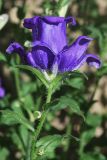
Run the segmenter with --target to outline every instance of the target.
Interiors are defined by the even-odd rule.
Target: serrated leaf
[[[37,69],[27,65],[16,65],[15,67],[22,69],[24,69],[30,71],[41,80],[41,81],[48,89],[48,83],[43,74],[38,70]]]
[[[66,96],[62,96],[58,101],[54,102],[51,104],[49,104],[48,108],[52,109],[53,111],[57,111],[63,109],[67,107],[71,110],[69,111],[72,111],[72,113],[75,113],[83,117],[84,119],[84,116],[80,109],[79,105],[78,104],[73,98]]]
[[[36,147],[40,147],[43,146],[45,150],[45,146],[46,147],[52,143],[53,141],[57,141],[57,140],[61,141],[62,137],[61,135],[48,135],[50,136],[46,136],[42,138],[38,141],[37,140]]]
[[[86,78],[84,79],[88,80],[88,78],[86,74],[87,73],[83,73],[79,71],[74,71],[70,73],[69,72],[69,76],[72,78],[73,77],[77,77]]]
[[[63,136],[59,135],[48,135],[50,136],[46,136],[42,138],[38,141],[37,140],[36,147],[39,155],[41,151],[43,154],[44,155],[48,157],[51,157],[51,159],[54,154],[54,152],[55,148],[59,146],[59,144],[60,146],[63,138]]]
[[[31,124],[26,118],[22,116],[22,114],[14,112],[15,111],[5,110],[1,112],[3,113],[2,114],[0,120],[0,121],[2,124],[11,125],[16,124],[20,124],[24,125],[24,126],[32,131],[34,131],[34,129]]]

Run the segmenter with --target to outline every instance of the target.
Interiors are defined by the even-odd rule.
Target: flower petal
[[[77,24],[76,23],[74,18],[72,17],[65,18],[63,17],[55,17],[49,16],[41,17],[35,16],[37,17],[29,18],[28,20],[28,18],[24,20],[24,27],[31,29],[32,29],[33,39],[33,41],[35,41],[37,40],[45,43],[49,45],[52,50],[57,54],[59,53],[57,52],[59,52],[64,49],[64,48],[67,44],[66,29],[66,24],[72,22],[73,25]]]
[[[10,54],[14,53],[15,52],[19,54],[22,60],[26,59],[25,58],[25,50],[24,49],[19,43],[15,42],[13,44],[12,42],[6,50],[7,53]]]
[[[49,49],[52,53],[53,54],[55,55],[55,52],[51,49],[49,45],[43,42],[37,41],[33,42],[32,41],[31,47],[32,45],[32,50],[35,50],[35,47],[39,46]]]
[[[60,23],[57,25],[51,24],[51,25],[46,23],[42,21],[41,22],[41,29],[39,30],[43,30],[39,36],[39,41],[41,41],[47,43],[53,51],[57,54],[62,50],[63,50],[63,48],[67,45],[66,30],[66,24],[65,22],[61,23]],[[39,32],[40,34],[40,31]]]
[[[54,17],[50,16],[46,16],[41,18],[46,22],[50,24],[56,24],[63,23],[65,21],[67,23],[72,23],[72,25],[76,25],[76,22],[74,17],[66,17],[68,18],[62,17]]]
[[[32,51],[27,54],[27,62],[32,66],[42,70],[48,69],[52,69],[51,68],[53,64],[54,58],[55,57],[53,53],[48,47],[44,45],[44,43],[39,42],[35,42],[35,44],[32,49]]]
[[[72,70],[76,70],[81,67],[84,63],[86,63],[90,66],[92,66],[98,69],[99,68],[101,67],[101,62],[99,57],[93,54],[84,54],[79,60],[75,62],[75,64],[72,69]]]
[[[80,58],[84,53],[86,51],[90,41],[92,41],[92,38],[90,38],[86,36],[80,36],[80,38],[79,36],[75,42],[74,40],[74,43],[65,50],[61,52],[58,56],[59,66],[59,71],[64,72],[70,70],[72,70],[74,65],[75,65],[75,64]]]
[[[71,24],[75,26],[76,24],[75,18],[73,17],[66,17],[68,18],[63,17],[59,17],[47,16],[43,17],[37,16],[32,17],[34,18],[26,18],[24,19],[24,23],[23,24],[25,28],[31,29],[38,23],[39,19],[41,19],[45,21],[46,23],[53,24],[63,23],[65,21],[67,23],[73,23]]]
[[[25,28],[32,29],[38,22],[38,18],[39,20],[40,16],[36,16],[32,18],[26,18],[24,19],[24,23],[23,24]]]

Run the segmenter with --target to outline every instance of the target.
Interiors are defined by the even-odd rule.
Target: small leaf
[[[24,44],[25,47],[30,48],[32,47],[32,42],[27,40]]]
[[[55,79],[52,80],[51,85],[53,90],[53,94],[55,92],[58,87],[61,83],[62,77],[63,79],[62,75],[57,75]]]
[[[5,56],[1,53],[0,54],[0,61],[6,61],[6,60]]]

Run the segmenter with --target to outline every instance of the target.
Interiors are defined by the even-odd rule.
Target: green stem
[[[72,125],[71,124],[73,123],[70,123],[67,127],[66,134],[67,136],[71,135]],[[66,145],[64,149],[65,149],[65,152],[67,152],[69,148],[70,144],[70,140],[69,137],[66,141]],[[70,122],[71,122],[71,121],[70,120]]]
[[[52,95],[52,86],[50,85],[48,89],[48,91],[46,103],[50,103]]]
[[[20,94],[20,88],[19,75],[19,71],[20,70],[16,69],[15,68],[14,73],[16,85],[17,95],[20,100],[21,95]]]
[[[31,146],[31,135],[32,134],[28,133],[27,146],[27,147],[26,151],[27,149],[26,153],[25,160],[30,160],[30,156]]]
[[[38,126],[35,130],[33,134],[32,140],[31,153],[31,160],[36,160],[37,155],[36,154],[36,143],[41,131],[43,127],[43,125],[46,119],[48,111],[46,110],[43,111],[43,112]],[[48,93],[46,101],[46,103],[50,103],[52,94],[52,89],[51,85],[48,89]]]

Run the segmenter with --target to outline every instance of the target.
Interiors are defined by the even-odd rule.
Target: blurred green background
[[[87,67],[86,65],[80,69],[81,72],[85,72],[88,76],[88,80],[82,76],[78,75],[64,80],[61,85],[53,95],[53,99],[59,99],[58,103],[51,106],[56,108],[51,111],[47,117],[47,121],[44,126],[41,136],[53,135],[54,134],[67,135],[60,141],[61,137],[53,136],[53,140],[48,147],[45,146],[46,142],[52,140],[51,136],[39,143],[44,143],[44,153],[39,152],[40,155],[38,160],[78,160],[107,160],[107,0],[0,0],[0,16],[3,14],[7,14],[9,18],[4,27],[1,26],[6,22],[0,17],[0,76],[2,80],[2,84],[5,88],[6,92],[6,96],[2,99],[0,99],[0,160],[29,160],[30,136],[31,129],[30,125],[34,120],[31,114],[36,110],[41,110],[41,107],[44,102],[46,97],[44,88],[39,80],[34,78],[29,72],[16,70],[11,66],[20,62],[18,55],[8,56],[5,51],[8,46],[11,42],[16,41],[24,45],[27,40],[31,42],[31,33],[23,27],[23,19],[27,17],[31,17],[35,15],[39,15],[44,16],[44,15],[63,16],[74,16],[77,22],[77,27],[72,27],[68,26],[67,34],[70,45],[79,35],[86,35],[94,38],[94,40],[90,46],[88,52],[96,54],[102,59],[102,68],[97,71],[95,69]],[[38,119],[35,123],[35,127],[38,123]]]

